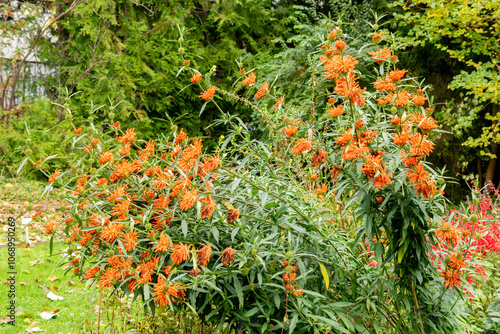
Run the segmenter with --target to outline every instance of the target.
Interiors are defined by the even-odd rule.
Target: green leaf
[[[219,231],[217,227],[215,226],[213,226],[211,230],[213,235],[216,240],[216,242],[219,242]]]
[[[298,314],[295,314],[292,318],[290,322],[289,331],[289,333],[293,333],[293,331],[294,331],[297,324],[298,318]]]
[[[28,157],[26,157],[21,163],[18,169],[17,169],[16,173],[18,176],[20,171],[21,171],[28,159]]]
[[[236,275],[235,277],[234,275],[234,286],[238,300],[239,298],[240,309],[243,308],[244,303],[243,298],[243,293],[241,283]]]

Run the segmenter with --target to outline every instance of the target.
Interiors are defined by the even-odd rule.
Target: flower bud
[[[33,205],[31,203],[27,205],[26,209],[29,211],[31,211],[33,209]]]
[[[378,30],[379,26],[379,25],[375,23],[373,26],[374,31],[375,30]]]
[[[479,203],[479,199],[478,198],[474,198],[473,201],[473,203],[476,207]]]
[[[67,103],[65,103],[64,106],[64,108],[68,109],[69,108],[69,104]]]
[[[253,248],[252,247],[251,253],[252,255],[256,255],[257,253],[257,249]]]
[[[67,254],[70,255],[72,254],[74,250],[72,248],[68,248],[67,250]]]
[[[248,274],[250,270],[250,269],[245,267],[241,269],[241,271],[243,274],[244,275],[248,275]]]
[[[26,152],[27,155],[29,155],[33,153],[34,152],[30,149],[27,149]]]
[[[60,212],[65,212],[66,211],[66,207],[64,205],[60,205],[59,208]]]
[[[87,160],[88,164],[88,165],[92,165],[94,163],[94,159],[92,158],[90,158]]]
[[[478,216],[476,215],[471,215],[470,220],[471,222],[476,223],[478,220]]]
[[[178,126],[174,124],[174,126],[173,124],[170,128],[171,131],[176,132],[178,130]]]
[[[390,110],[390,111],[393,115],[397,113],[398,110],[397,107],[393,106]]]
[[[114,112],[110,112],[108,115],[109,119],[112,120],[115,118],[115,113]]]
[[[343,33],[342,29],[337,29],[337,36],[339,36],[340,37]]]
[[[94,121],[94,117],[92,116],[90,116],[86,119],[91,123]]]
[[[293,256],[293,252],[289,251],[287,252],[286,252],[285,256],[288,260],[292,258]]]
[[[178,39],[179,43],[182,43],[184,40],[182,36]]]
[[[32,141],[31,138],[27,138],[25,141],[27,145],[31,144]]]
[[[70,120],[74,117],[73,116],[72,114],[69,114],[65,116],[65,119]]]
[[[178,49],[178,53],[182,55],[183,54],[185,53],[185,49],[181,47],[181,48]]]
[[[94,167],[90,169],[90,174],[94,175],[97,174],[97,169]]]
[[[439,185],[443,185],[445,182],[446,181],[442,178],[440,178],[439,177],[438,182]]]
[[[151,229],[152,225],[149,223],[147,223],[144,225],[146,230],[149,231]]]

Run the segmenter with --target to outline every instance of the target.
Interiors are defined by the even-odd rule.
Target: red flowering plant
[[[469,321],[476,326],[477,331],[493,332],[500,328],[500,320],[497,315],[500,310],[500,222],[499,208],[500,193],[490,182],[479,190],[472,180],[472,199],[468,200],[462,207],[452,209],[447,219],[440,225],[435,233],[440,243],[434,246],[436,256],[433,260],[436,267],[440,272],[444,287],[457,291],[465,296],[470,310]]]

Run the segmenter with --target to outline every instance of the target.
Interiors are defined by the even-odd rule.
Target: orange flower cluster
[[[460,287],[462,283],[462,279],[461,278],[463,273],[461,269],[466,267],[467,265],[461,255],[457,256],[456,255],[452,255],[446,259],[447,265],[439,275],[444,278],[444,285],[450,287],[453,291],[456,287]]]
[[[257,99],[261,98],[267,93],[269,89],[269,85],[268,82],[266,82],[260,87],[254,97]]]
[[[67,243],[77,243],[94,254],[98,253],[107,256],[108,262],[85,270],[79,274],[88,279],[94,278],[98,280],[100,288],[109,287],[116,287],[126,281],[125,288],[131,292],[145,284],[153,284],[155,288],[155,302],[161,306],[166,306],[168,300],[175,302],[184,298],[185,288],[167,283],[163,275],[157,276],[159,264],[164,266],[167,277],[176,271],[177,266],[190,266],[190,261],[195,253],[198,267],[208,266],[212,253],[212,244],[191,245],[183,240],[174,242],[164,228],[172,225],[174,216],[190,210],[201,203],[201,219],[209,219],[217,208],[216,202],[212,196],[213,183],[217,177],[216,170],[222,166],[219,156],[203,156],[202,151],[203,147],[201,138],[190,141],[182,129],[174,141],[167,144],[167,150],[161,149],[162,160],[155,157],[155,143],[151,141],[145,144],[145,148],[137,149],[136,159],[132,160],[113,155],[114,150],[107,140],[104,144],[106,151],[90,152],[99,158],[101,164],[107,164],[107,168],[100,168],[97,174],[79,176],[76,182],[76,187],[72,194],[79,205],[79,214],[87,211],[87,219],[76,219],[72,216],[64,217],[65,224],[68,228]],[[115,138],[120,148],[128,147],[132,150],[132,143],[137,139],[133,128]],[[222,252],[220,257],[222,264],[227,265],[233,261],[235,251],[230,246]],[[232,223],[240,216],[239,209],[231,208],[226,212],[228,224]],[[58,224],[54,219],[46,225],[46,233],[52,234]],[[94,212],[98,206],[85,200],[93,196],[100,199],[99,212]],[[60,176],[58,170],[51,177],[51,183]],[[192,268],[192,277],[196,276],[201,270]],[[76,267],[77,273],[82,268]]]
[[[297,276],[296,272],[297,270],[296,266],[291,265],[288,263],[290,262],[285,260],[282,265],[284,266],[286,271],[284,275],[283,276],[283,280],[285,284],[285,289],[286,289],[288,293],[290,293],[295,296],[299,296],[303,294],[303,292],[300,288],[296,290],[296,285],[291,283],[294,283]]]
[[[242,84],[248,86],[249,86],[255,83],[256,79],[256,76],[254,72],[250,72],[246,78],[242,80]]]
[[[195,84],[201,81],[202,77],[203,76],[199,73],[197,73],[193,75],[190,80],[191,82],[191,83]]]
[[[216,86],[211,86],[205,91],[200,94],[199,97],[205,100],[205,101],[209,101],[214,95],[216,90]]]

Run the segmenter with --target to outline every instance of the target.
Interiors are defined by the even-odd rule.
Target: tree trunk
[[[489,181],[493,182],[494,177],[496,168],[497,160],[498,147],[498,143],[493,143],[491,147],[491,154],[495,155],[495,158],[490,158],[486,172],[485,181],[486,184]],[[499,104],[493,104],[492,116],[496,116],[500,108]],[[493,126],[493,127],[497,126],[498,121],[495,120]]]

